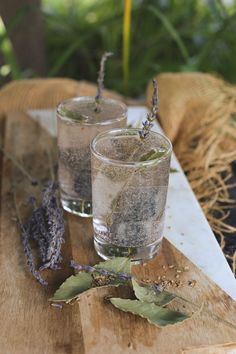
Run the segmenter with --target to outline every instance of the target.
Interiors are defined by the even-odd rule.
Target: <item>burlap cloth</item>
[[[158,76],[159,100],[159,119],[166,134],[172,140],[176,154],[212,228],[219,236],[222,249],[225,249],[225,233],[235,233],[235,228],[227,224],[228,208],[233,202],[229,197],[229,187],[226,183],[232,177],[231,162],[236,159],[236,88],[209,74],[195,73],[184,73],[178,74],[166,73]],[[75,96],[86,95],[94,96],[96,92],[96,86],[86,82],[78,82],[68,79],[34,79],[12,82],[0,90],[0,113],[4,114],[10,111],[45,108],[54,108],[61,101]],[[125,101],[124,97],[114,92],[105,91],[103,95]],[[234,273],[236,269],[236,252],[225,256],[230,259]],[[151,86],[149,83],[147,91],[147,103],[151,102]]]

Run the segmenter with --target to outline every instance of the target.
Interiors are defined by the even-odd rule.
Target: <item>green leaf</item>
[[[70,110],[63,106],[61,106],[60,109],[59,114],[63,117],[65,117],[70,118],[75,120],[83,122],[81,121],[85,120],[85,118],[81,113]]]
[[[96,272],[92,274],[83,271],[75,275],[70,276],[59,288],[55,293],[53,297],[49,301],[63,301],[68,302],[76,297],[85,291],[93,287],[114,286],[125,285],[126,281],[118,277],[114,277],[104,276]],[[131,263],[129,259],[124,257],[117,257],[117,258],[99,263],[94,266],[95,269],[103,269],[111,272],[118,273],[124,273],[131,274]]]
[[[99,263],[94,266],[94,268],[99,268],[107,270],[112,272],[119,273],[124,273],[131,274],[131,263],[129,258],[123,257],[116,257],[116,258],[102,262]]]
[[[140,161],[147,161],[154,160],[161,157],[165,154],[165,152],[155,151],[157,150],[153,149],[151,150],[147,153],[141,156]]]
[[[147,285],[143,286],[139,285],[137,281],[134,279],[132,279],[132,284],[135,295],[139,301],[150,303],[154,303],[160,306],[162,306],[166,305],[172,301],[176,296],[175,295],[165,291],[159,291],[156,289],[154,289],[153,285]]]
[[[178,170],[174,168],[170,168],[170,173],[178,173],[179,171]]]
[[[173,311],[166,308],[163,308],[157,305],[152,303],[142,302],[138,300],[133,300],[117,298],[109,298],[110,302],[117,308],[125,312],[129,312],[147,319],[149,323],[153,324],[158,327],[164,327],[168,325],[173,325],[179,322],[182,322],[190,317],[179,312]]]
[[[232,113],[230,118],[232,118],[230,119],[234,122],[236,122],[236,113]]]
[[[49,300],[52,301],[63,301],[68,302],[76,297],[83,292],[91,288],[92,286],[93,277],[89,274],[84,272],[80,272],[75,276],[73,275],[66,279],[66,280],[59,288],[55,293],[53,297]]]
[[[113,275],[109,276],[102,276],[98,274],[95,273],[93,274],[94,278],[95,286],[113,286],[126,285],[128,281],[122,277],[116,276],[116,273],[128,274],[129,276],[131,273],[131,263],[129,259],[124,257],[116,257],[116,258],[102,262],[101,262],[93,267],[96,269],[101,269],[114,273],[114,277]]]

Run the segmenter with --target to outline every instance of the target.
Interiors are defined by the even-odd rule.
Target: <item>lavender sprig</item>
[[[48,243],[48,226],[46,221],[46,217],[44,208],[42,206],[36,207],[36,199],[31,197],[31,204],[33,204],[33,208],[34,208],[30,222],[30,233],[32,238],[37,242],[39,250],[40,257],[43,263],[46,262],[46,258]]]
[[[38,245],[39,254],[43,264],[39,269],[41,271],[48,268],[55,270],[59,268],[59,265],[62,261],[61,246],[64,241],[64,226],[63,211],[57,193],[57,184],[54,182],[49,182],[43,192],[41,205],[37,208],[35,198],[31,196],[30,201],[34,208],[30,219],[28,223],[29,237],[35,240]]]
[[[21,231],[21,238],[24,252],[27,260],[27,264],[29,269],[31,273],[35,278],[41,285],[45,286],[48,284],[42,277],[39,272],[36,268],[33,254],[32,249],[30,245],[30,236],[31,238],[30,231],[30,226],[29,224],[23,225],[20,215],[18,207],[16,202],[15,191],[13,191],[13,196],[15,207],[18,224]]]
[[[154,78],[152,81],[153,85],[152,105],[151,111],[147,114],[147,118],[145,122],[142,123],[143,127],[142,130],[139,131],[139,135],[141,139],[145,139],[149,134],[150,131],[153,126],[153,123],[152,123],[156,117],[156,116],[158,109],[158,97],[157,82]]]
[[[56,182],[50,182],[43,192],[43,202],[38,208],[36,205],[36,200],[34,197],[30,197],[30,202],[33,206],[33,210],[29,221],[23,224],[16,201],[15,190],[15,186],[13,182],[13,196],[18,224],[20,228],[23,248],[27,260],[27,264],[30,271],[40,284],[47,285],[47,282],[42,277],[36,268],[33,254],[30,242],[32,239],[36,241],[38,245],[39,255],[44,264],[39,270],[47,268],[54,269],[58,269],[59,265],[62,261],[61,249],[61,245],[64,241],[64,227],[63,210],[56,192],[57,186]],[[32,177],[21,164],[0,145],[0,149],[9,160],[30,180],[31,184],[35,186],[40,183]]]
[[[58,269],[58,264],[62,261],[61,250],[61,246],[64,241],[64,234],[65,230],[63,214],[63,210],[57,197],[55,191],[57,187],[56,182],[50,182],[44,191],[43,195],[42,206],[44,209],[47,217],[48,229],[48,245],[46,255],[46,261],[40,269],[41,270],[48,268],[54,269]]]
[[[94,267],[87,265],[81,265],[76,263],[75,261],[71,260],[70,265],[70,266],[76,270],[80,271],[84,271],[88,273],[97,273],[104,276],[111,276],[117,278],[118,278],[124,281],[128,281],[131,280],[131,275],[126,273],[117,272],[109,271],[105,269]]]
[[[100,63],[100,68],[97,83],[98,83],[96,96],[95,97],[96,106],[95,108],[95,112],[100,112],[100,102],[102,98],[102,92],[104,88],[104,84],[105,68],[105,63],[108,58],[114,54],[110,52],[105,52],[102,56]]]
[[[21,224],[20,226],[21,230],[21,236],[23,247],[24,252],[27,260],[27,264],[29,269],[32,274],[40,284],[44,286],[48,285],[48,284],[42,277],[38,270],[36,270],[34,259],[32,251],[29,240],[30,239],[29,230],[25,229],[27,228]]]

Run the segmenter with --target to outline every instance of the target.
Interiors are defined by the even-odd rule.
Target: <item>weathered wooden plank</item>
[[[145,320],[133,315],[121,312],[104,301],[105,296],[115,293],[119,290],[95,290],[87,297],[82,297],[79,303],[81,316],[85,349],[85,353],[110,353],[111,347],[114,353],[159,353],[168,353],[172,354],[181,353],[181,349],[191,346],[218,344],[236,340],[236,328],[226,325],[223,320],[235,324],[236,304],[225,293],[212,282],[195,266],[169,243],[165,239],[162,254],[154,260],[145,266],[137,266],[135,270],[136,276],[141,279],[148,278],[154,281],[161,275],[165,275],[167,279],[175,279],[175,270],[164,271],[163,266],[174,265],[181,269],[187,266],[189,270],[180,274],[180,280],[187,285],[180,288],[169,289],[200,306],[204,303],[207,309],[212,311],[212,315],[207,314],[204,309],[198,315],[199,309],[191,306],[180,300],[176,301],[173,307],[178,310],[183,311],[191,308],[196,314],[189,320],[176,326],[159,329],[148,324]],[[87,251],[83,249],[84,225],[80,229],[80,220],[75,217],[73,227],[76,232],[76,240],[73,247],[81,250],[75,255],[76,260],[81,261]],[[189,280],[196,280],[196,285],[193,289],[187,284]],[[95,259],[89,258],[89,263],[93,264],[98,259],[95,255]]]
[[[15,186],[16,197],[23,219],[27,213],[27,198],[35,193],[36,187],[32,187],[27,179],[12,165],[11,161],[4,158],[4,165],[2,173],[1,212],[0,264],[1,270],[1,301],[0,305],[1,321],[1,337],[0,342],[1,352],[5,354],[16,354],[69,353],[83,353],[83,343],[79,326],[72,329],[72,308],[68,307],[60,311],[56,310],[49,305],[48,300],[54,290],[69,274],[68,268],[46,275],[50,285],[49,289],[44,289],[36,282],[28,271],[20,240],[19,231],[16,226],[12,189],[13,182]],[[22,114],[11,114],[6,122],[4,140],[4,148],[22,162],[26,169],[30,170],[32,175],[38,178],[48,178],[49,172],[45,148],[53,149],[53,143],[46,133],[34,122]],[[69,242],[67,242],[66,253],[64,249],[65,264],[71,258]],[[80,342],[72,340],[77,337],[81,338]]]
[[[236,353],[236,343],[227,343],[227,344],[208,346],[203,346],[196,348],[189,348],[183,351],[182,354],[232,354]]]
[[[0,247],[0,275],[1,279],[0,294],[0,303],[1,329],[0,344],[1,352],[5,354],[46,354],[77,353],[81,354],[102,353],[148,353],[173,354],[204,346],[228,343],[236,340],[236,329],[223,321],[235,323],[236,307],[235,302],[231,299],[186,258],[169,243],[164,241],[162,254],[145,266],[136,266],[134,272],[138,278],[156,280],[162,275],[172,279],[180,279],[185,285],[179,288],[172,288],[174,292],[200,306],[204,304],[207,309],[212,311],[213,315],[203,311],[195,314],[190,320],[176,326],[159,329],[149,324],[144,319],[119,311],[103,299],[110,294],[126,298],[128,292],[124,288],[114,289],[95,289],[82,296],[79,302],[73,306],[67,306],[61,310],[50,307],[48,299],[61,282],[72,272],[67,266],[71,258],[81,263],[93,264],[100,261],[93,248],[91,220],[80,218],[66,213],[67,228],[66,243],[63,249],[64,262],[62,271],[44,273],[51,286],[46,289],[41,288],[27,270],[19,236],[19,231],[16,226],[12,189],[14,184],[16,199],[23,217],[27,217],[28,209],[26,201],[28,195],[39,193],[14,166],[10,161],[4,158],[3,163],[1,184]],[[4,148],[18,159],[35,178],[48,179],[49,171],[46,149],[54,155],[55,142],[38,124],[22,113],[10,114],[5,124],[1,125]],[[197,312],[197,308],[186,304],[179,300],[173,304],[174,308],[185,311],[193,310]],[[187,266],[189,270],[179,274],[179,278],[175,278],[176,270],[168,269],[168,265],[174,265],[181,269]],[[197,280],[194,288],[187,285],[189,280]]]

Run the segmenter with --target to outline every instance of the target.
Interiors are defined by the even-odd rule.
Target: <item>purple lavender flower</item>
[[[61,245],[64,240],[64,225],[63,210],[60,204],[59,198],[57,194],[57,189],[58,185],[54,182],[49,182],[43,192],[42,201],[41,205],[37,207],[35,198],[31,196],[29,201],[33,206],[32,216],[27,224],[27,236],[23,240],[23,246],[25,250],[26,256],[30,257],[29,253],[31,249],[30,246],[30,239],[34,239],[38,245],[39,255],[43,263],[39,270],[49,268],[54,270],[59,269],[59,265],[62,261],[61,249]],[[34,272],[35,276],[41,277],[39,272],[32,268],[31,260],[29,266],[31,272]]]
[[[63,308],[63,305],[60,303],[51,303],[51,306],[56,308],[61,309]]]
[[[50,182],[45,189],[43,193],[42,206],[44,208],[47,219],[48,229],[48,245],[46,255],[46,261],[40,269],[41,270],[48,268],[54,269],[58,269],[58,263],[60,263],[62,259],[61,252],[61,246],[64,241],[64,235],[65,229],[64,225],[63,210],[60,204],[59,199],[56,194],[57,184]]]
[[[33,204],[33,208],[32,216],[30,222],[30,233],[32,238],[38,243],[40,257],[43,263],[46,261],[46,256],[48,244],[48,227],[44,208],[41,206],[37,208],[36,205],[36,199],[32,197],[30,199],[30,203]]]
[[[97,273],[104,276],[111,276],[117,278],[118,278],[124,281],[128,281],[131,280],[131,275],[126,273],[117,272],[109,271],[105,269],[94,267],[87,265],[81,265],[76,263],[75,261],[71,260],[70,265],[73,268],[79,271],[84,271],[90,273]]]
[[[152,80],[153,86],[152,105],[151,112],[147,114],[147,118],[145,122],[142,123],[143,127],[142,130],[139,131],[139,135],[141,139],[145,139],[149,134],[150,131],[153,126],[153,123],[152,123],[156,117],[157,112],[158,108],[158,98],[157,85],[157,81],[154,79]]]
[[[154,291],[158,293],[163,291],[163,286],[160,284],[153,284],[152,287]]]
[[[27,260],[27,264],[29,269],[32,274],[41,285],[46,286],[48,283],[44,280],[40,274],[36,269],[33,255],[29,240],[30,238],[29,229],[29,225],[23,225],[19,220],[19,223],[21,231],[21,236],[23,247],[24,252]]]

